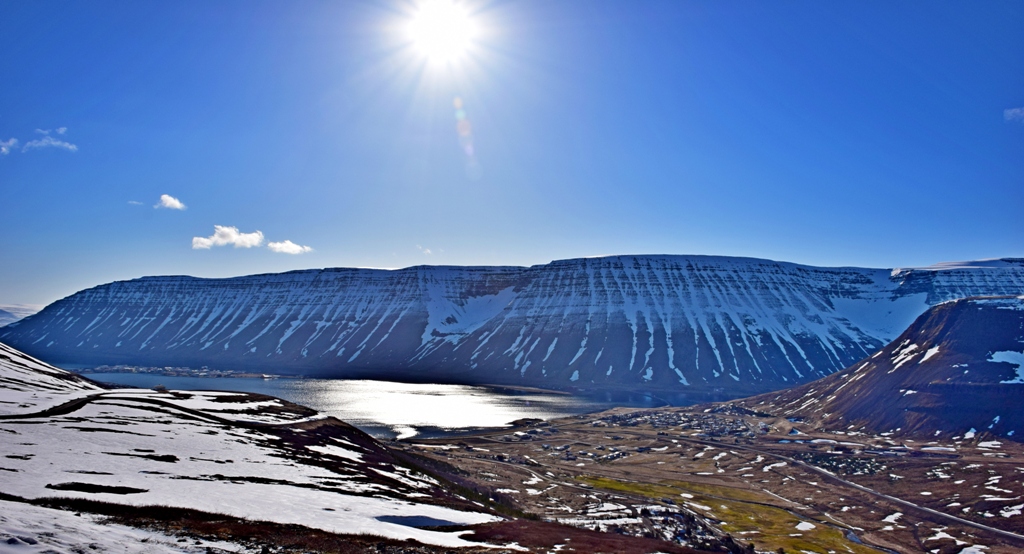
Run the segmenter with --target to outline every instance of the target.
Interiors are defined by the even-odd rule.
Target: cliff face
[[[1024,260],[1007,260],[908,270],[814,267],[755,259],[694,256],[622,256],[558,261],[534,267],[416,267],[399,270],[327,269],[221,279],[150,277],[101,285],[56,302],[35,315],[0,330],[0,340],[38,357],[57,363],[166,365],[442,381],[510,383],[549,387],[621,387],[747,393],[778,389],[825,376],[879,350],[932,304],[966,296],[1024,294]]]
[[[739,401],[745,407],[788,417],[796,417],[836,430],[861,429],[876,432],[892,432],[942,437],[988,433],[1020,440],[1018,433],[1024,432],[1024,413],[1019,408],[1024,391],[1024,296],[961,299],[934,306],[922,315],[900,336],[870,357],[823,379],[791,389]]]

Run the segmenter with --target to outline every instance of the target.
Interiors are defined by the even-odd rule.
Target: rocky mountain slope
[[[779,389],[820,378],[866,357],[895,337],[932,304],[966,296],[1024,294],[1024,260],[1007,259],[910,269],[823,268],[757,259],[697,256],[620,256],[559,261],[532,267],[416,267],[398,270],[326,269],[232,278],[149,277],[97,286],[51,304],[37,314],[0,330],[0,340],[54,363],[183,366],[448,382],[506,383],[557,388],[642,388],[741,395]]]
[[[1024,414],[1021,410],[1021,400],[1024,396],[1024,296],[962,299],[939,304],[922,315],[901,335],[869,358],[823,379],[778,393],[771,393],[736,402],[748,408],[799,419],[834,430],[857,430],[925,435],[947,439],[956,436],[968,438],[984,433],[1017,439],[1024,433]]]

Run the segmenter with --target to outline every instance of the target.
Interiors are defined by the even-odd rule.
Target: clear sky
[[[413,2],[221,1],[42,2],[0,2],[0,303],[45,303],[104,282],[165,273],[215,277],[319,267],[403,267],[422,264],[531,265],[558,259],[609,254],[706,254],[760,257],[815,265],[910,266],[1024,254],[1024,1],[982,2],[718,2],[589,0],[469,1],[458,4],[475,30],[462,51],[446,62],[432,58],[408,30],[422,8]],[[457,126],[455,98],[462,100],[462,128]]]

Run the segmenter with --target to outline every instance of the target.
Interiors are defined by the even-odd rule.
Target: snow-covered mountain
[[[1024,436],[1024,413],[1020,409],[1024,386],[1024,296],[961,299],[936,305],[922,315],[900,336],[870,357],[844,370],[810,384],[735,402],[748,408],[787,417],[796,417],[831,429],[924,434],[931,437],[973,436],[987,433],[1019,440]]]
[[[931,305],[958,297],[1024,294],[1024,259],[993,260],[911,269],[824,268],[758,259],[697,256],[619,256],[558,261],[533,267],[414,267],[400,270],[326,269],[220,279],[149,277],[97,286],[53,303],[39,313],[0,330],[0,339],[42,359],[61,363],[166,365],[456,382],[510,383],[558,388],[634,388],[743,394],[779,389],[823,377],[869,355],[894,338]]]

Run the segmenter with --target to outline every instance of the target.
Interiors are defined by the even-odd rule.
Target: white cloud
[[[1015,108],[1009,109],[1004,110],[1004,119],[1007,121],[1012,121],[1016,120],[1019,121],[1024,122],[1024,106],[1019,108]]]
[[[47,134],[49,131],[36,130],[45,134],[42,138],[30,141],[26,143],[22,150],[24,152],[33,149],[46,148],[51,147],[64,149],[75,153],[78,149],[77,145],[64,141],[53,138]]]
[[[156,208],[164,208],[178,210],[184,210],[188,207],[178,199],[167,194],[162,194],[160,197],[160,202],[153,207]]]
[[[143,202],[135,201],[136,200],[132,200],[128,201],[128,204],[133,205],[143,205]]]
[[[213,235],[209,237],[194,237],[192,240],[192,249],[209,249],[213,246],[217,246],[232,245],[236,248],[248,248],[261,246],[264,240],[264,236],[262,232],[258,230],[252,233],[241,233],[237,227],[215,225],[215,231]]]
[[[417,244],[416,246],[423,254],[428,255],[432,254],[432,250],[428,248],[425,248],[420,245]]]
[[[67,127],[60,127],[55,130],[45,129],[35,129],[36,134],[42,135],[41,138],[29,141],[22,147],[21,151],[26,152],[33,149],[48,148],[52,147],[67,150],[75,153],[79,148],[75,144],[52,137],[50,132],[55,132],[59,135],[64,135],[67,131]],[[15,149],[21,143],[15,138],[11,138],[5,141],[0,140],[0,155],[7,155]]]
[[[296,244],[289,240],[285,240],[280,242],[268,242],[267,247],[273,252],[289,254],[301,254],[310,252],[314,249],[308,246]]]

